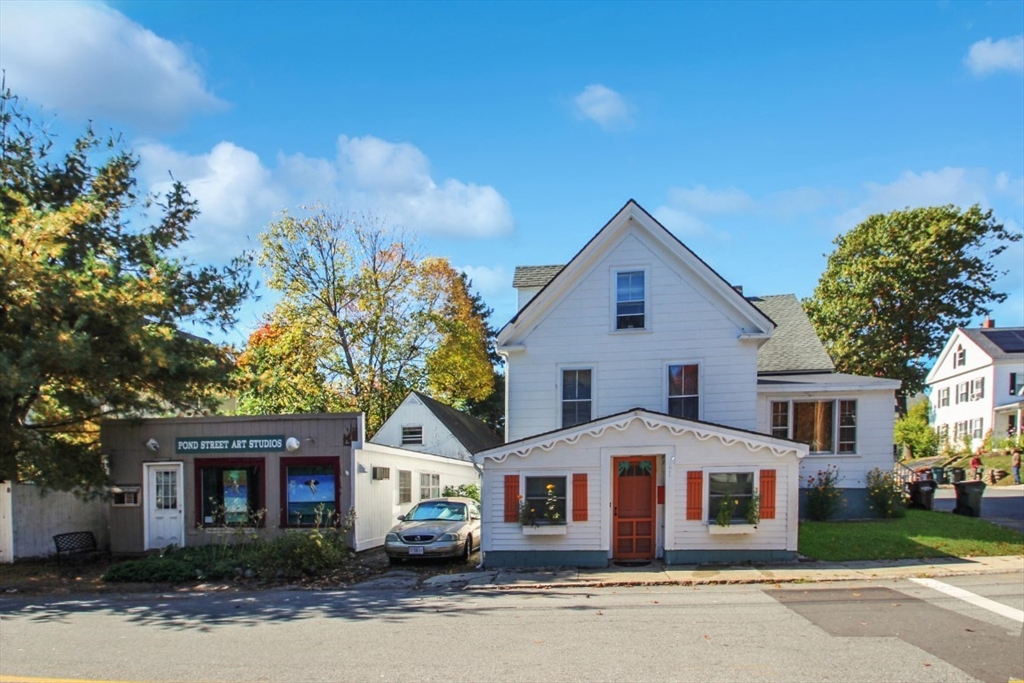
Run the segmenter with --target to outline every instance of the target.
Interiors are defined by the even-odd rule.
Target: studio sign
[[[231,453],[254,452],[268,452],[281,451],[285,449],[285,438],[282,434],[272,436],[246,436],[203,438],[176,438],[176,453]]]

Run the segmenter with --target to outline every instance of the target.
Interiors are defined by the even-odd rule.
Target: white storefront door
[[[146,510],[145,549],[158,549],[173,545],[182,546],[184,538],[183,489],[183,463],[160,463],[143,465],[146,471]]]

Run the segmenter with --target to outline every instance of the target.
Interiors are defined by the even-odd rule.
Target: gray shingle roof
[[[413,391],[417,397],[471,454],[503,444],[503,439],[495,433],[483,422],[468,414],[446,405],[422,393]]]
[[[516,266],[513,281],[513,287],[518,288],[541,288],[548,284],[564,267],[564,265],[545,265],[543,266]]]
[[[775,322],[777,326],[771,338],[758,350],[758,373],[834,372],[834,366],[798,299],[792,294],[759,297],[748,297],[749,301]]]
[[[1020,327],[1012,328],[962,328],[962,332],[980,347],[994,360],[1000,360],[1024,357],[1024,328]]]

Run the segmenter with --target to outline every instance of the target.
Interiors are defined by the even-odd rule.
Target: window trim
[[[760,495],[760,478],[761,466],[717,466],[703,468],[702,514],[701,521],[708,526],[717,526],[717,514],[712,518],[711,511],[711,493],[710,488],[711,474],[751,474],[751,498],[756,490]],[[734,515],[730,524],[747,524],[745,515],[741,518]]]
[[[279,528],[308,528],[314,526],[313,521],[309,524],[294,524],[289,521],[287,489],[288,482],[287,477],[287,467],[292,466],[298,467],[309,466],[332,466],[334,470],[334,498],[335,510],[337,514],[341,514],[341,480],[340,473],[341,469],[339,459],[335,457],[313,456],[309,457],[281,457],[279,465],[280,495],[280,509]]]
[[[422,424],[408,424],[401,426],[400,440],[401,446],[416,445],[424,445],[423,428]],[[413,430],[418,430],[418,440],[413,440],[415,433]],[[407,440],[406,430],[409,430],[409,439]]]
[[[592,365],[558,365],[557,412],[557,422],[560,428],[568,428],[594,420],[597,414],[596,385],[596,367]],[[590,410],[588,419],[582,422],[578,422],[571,425],[566,425],[564,419],[564,407],[566,400],[564,396],[566,372],[580,372],[587,370],[590,374]]]
[[[412,504],[412,490],[413,492],[412,480],[413,470],[408,470],[398,469],[398,476],[396,482],[397,504],[400,505]],[[403,485],[402,483],[403,475],[407,475],[408,479],[408,500],[403,500]]]
[[[945,407],[949,407],[950,403],[950,387],[947,386],[939,389],[937,398],[938,400],[938,407],[941,408]]]
[[[697,370],[697,416],[694,418],[686,418],[680,415],[681,419],[694,419],[699,420],[703,419],[703,403],[701,390],[704,385],[703,364],[700,360],[688,360],[686,361],[669,361],[664,363],[662,376],[663,380],[663,395],[665,398],[664,409],[666,415],[672,415],[670,408],[672,398],[678,398],[684,399],[688,397],[685,393],[675,397],[670,394],[671,387],[670,372],[670,368],[677,366],[696,366]]]
[[[440,473],[425,471],[420,471],[419,474],[420,479],[419,488],[420,497],[417,503],[423,501],[441,497],[442,489],[443,491],[440,481]],[[425,487],[423,483],[423,477],[437,477],[437,495],[431,495],[429,491],[432,491],[434,487],[432,481]],[[424,489],[427,488],[428,490],[428,495],[424,496]]]
[[[573,491],[572,473],[567,470],[546,471],[541,469],[531,471],[520,471],[519,476],[519,490],[520,500],[525,503],[528,499],[526,495],[527,489],[527,479],[555,479],[560,478],[564,480],[565,484],[564,508],[563,513],[564,522],[553,522],[543,521],[538,524],[544,526],[569,525],[573,523],[572,515]]]
[[[267,511],[267,499],[268,459],[264,457],[245,457],[241,458],[231,457],[229,458],[196,458],[193,463],[193,477],[195,508],[195,523],[197,527],[211,528],[206,524],[216,525],[212,528],[220,528],[215,522],[206,523],[204,514],[202,476],[204,469],[209,468],[225,469],[255,467],[259,469],[261,473],[259,485],[255,488],[259,505],[256,511],[262,510]],[[231,528],[266,528],[267,515],[263,514],[255,524],[224,525]]]
[[[776,438],[785,438],[795,441],[799,441],[795,435],[795,415],[794,404],[832,403],[831,450],[825,451],[809,450],[808,456],[825,456],[846,457],[859,455],[859,446],[861,436],[857,421],[860,410],[858,398],[844,398],[840,396],[824,396],[818,398],[805,400],[786,398],[770,398],[768,402],[768,420],[769,434]],[[840,451],[842,427],[850,428],[852,425],[842,425],[842,405],[852,403],[854,408],[853,415],[854,423],[852,427],[854,431],[853,450],[847,451]],[[775,415],[775,405],[783,403],[787,404],[786,414],[787,418],[787,437],[776,433],[777,429],[774,419]]]
[[[611,333],[620,334],[620,333],[629,334],[648,332],[653,330],[651,312],[651,281],[649,265],[638,265],[634,266],[618,266],[611,268],[610,283],[610,329]],[[642,273],[644,286],[643,307],[643,325],[639,327],[625,328],[618,328],[619,315],[618,310],[618,282],[619,274]]]

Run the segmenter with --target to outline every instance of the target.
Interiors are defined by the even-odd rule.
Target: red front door
[[[614,478],[613,531],[613,559],[652,559],[655,555],[655,511],[656,489],[655,456],[650,456],[613,458]]]

